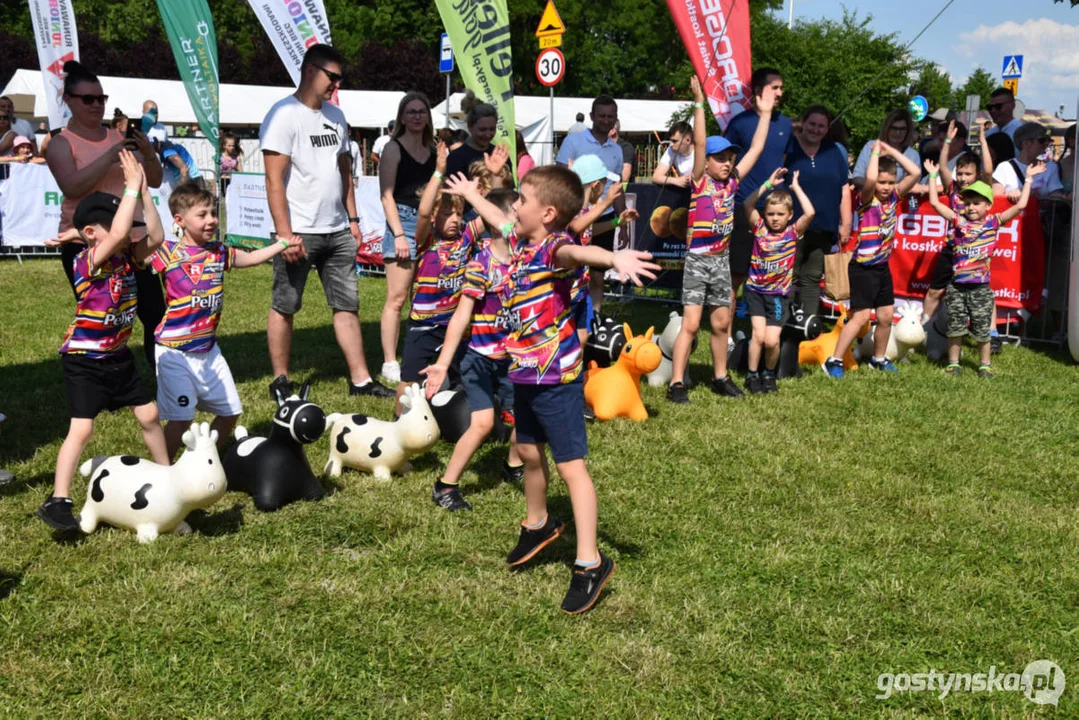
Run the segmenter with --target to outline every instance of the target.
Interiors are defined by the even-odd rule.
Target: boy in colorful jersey
[[[739,179],[752,169],[765,146],[776,90],[766,86],[756,101],[760,116],[751,145],[736,165],[735,160],[741,149],[720,136],[707,137],[703,92],[696,76],[690,80],[694,95],[694,164],[692,174],[692,193],[688,219],[687,250],[683,275],[683,318],[681,328],[674,344],[672,378],[667,393],[668,401],[688,404],[689,398],[683,381],[694,339],[700,327],[704,306],[710,307],[711,342],[714,370],[711,389],[718,394],[729,397],[740,397],[744,395],[727,373],[727,342],[733,296],[729,256],[729,241],[734,226],[735,200]]]
[[[779,168],[744,201],[744,210],[754,236],[748,276],[743,296],[747,303],[752,325],[752,337],[749,345],[746,389],[752,394],[777,392],[776,373],[779,360],[780,333],[790,314],[790,297],[797,243],[809,227],[815,215],[815,209],[799,184],[799,173],[794,171],[790,187],[797,197],[804,214],[793,224],[793,199],[790,192],[775,187],[782,183],[787,168]],[[767,193],[762,216],[755,206],[763,193]],[[762,350],[766,356],[763,374],[758,372]]]
[[[74,258],[74,282],[78,308],[60,349],[70,421],[69,430],[57,457],[53,490],[36,514],[53,529],[68,532],[78,529],[69,495],[71,482],[81,454],[92,435],[95,417],[102,411],[130,407],[141,426],[143,437],[153,460],[166,466],[169,462],[157,410],[134,365],[133,357],[127,346],[137,306],[135,269],[142,266],[164,238],[161,222],[147,187],[142,167],[130,152],[122,150],[119,157],[126,183],[122,199],[101,191],[87,196],[77,206],[73,218],[75,229],[49,244],[57,244],[80,238],[88,247]],[[130,237],[135,209],[141,197],[147,233],[146,239],[132,245]]]
[[[223,276],[230,269],[255,266],[273,258],[287,247],[299,245],[302,241],[296,236],[290,241],[280,240],[256,251],[249,252],[228,247],[217,239],[218,219],[213,195],[197,183],[189,182],[175,188],[169,199],[169,209],[182,233],[180,240],[166,240],[150,259],[153,268],[163,278],[166,290],[166,312],[155,332],[155,351],[158,385],[157,400],[162,420],[166,420],[165,435],[169,459],[174,457],[198,409],[216,414],[212,426],[218,433],[218,444],[222,446],[228,442],[242,407],[230,369],[215,341],[223,305]]]
[[[994,314],[994,294],[990,286],[990,266],[1000,227],[1010,222],[1024,210],[1029,199],[1033,178],[1045,171],[1045,164],[1041,161],[1029,164],[1020,197],[1015,205],[998,214],[990,214],[993,201],[993,188],[981,181],[975,181],[961,191],[964,207],[961,214],[942,204],[939,198],[937,165],[927,161],[926,167],[929,171],[930,201],[936,211],[952,225],[952,232],[948,240],[952,258],[953,278],[947,289],[945,301],[948,312],[949,363],[946,368],[947,374],[955,376],[961,371],[959,363],[963,336],[969,333],[978,345],[979,363],[978,377],[992,378],[990,336]]]
[[[877,323],[874,338],[874,352],[869,361],[869,368],[896,373],[897,369],[886,356],[887,343],[891,333],[894,307],[894,291],[889,262],[894,243],[900,200],[918,183],[920,173],[914,161],[886,143],[877,140],[872,149],[858,211],[857,248],[848,268],[851,314],[841,332],[833,356],[827,359],[824,367],[830,378],[844,377],[842,358],[859,332],[870,319],[872,309],[876,308]],[[906,173],[902,181],[896,182],[898,162]]]
[[[416,238],[418,243],[416,269],[412,290],[412,299],[402,355],[401,380],[396,392],[398,414],[400,409],[399,399],[408,385],[423,381],[422,371],[437,359],[447,337],[447,327],[458,306],[467,265],[473,254],[483,229],[480,221],[464,224],[464,201],[459,197],[440,191],[448,153],[445,143],[439,143],[436,158],[436,168],[421,197],[417,213]],[[467,346],[461,345],[449,366],[450,381],[454,384],[460,377],[461,361]]]
[[[949,124],[940,152],[939,167],[941,179],[949,197],[949,207],[957,214],[962,214],[964,206],[961,195],[962,191],[978,179],[991,186],[992,182],[993,165],[985,134],[986,128],[984,124],[979,124],[979,137],[981,149],[981,161],[973,152],[962,152],[955,160],[953,173],[949,168],[949,151],[951,144],[957,137],[958,131],[953,120]],[[945,292],[953,277],[952,269],[953,259],[950,245],[946,243],[935,264],[931,282],[923,303],[922,323],[928,322],[935,312]]]
[[[509,324],[503,301],[503,294],[511,272],[509,247],[502,229],[491,227],[489,239],[467,265],[459,303],[447,327],[445,342],[436,361],[420,372],[427,378],[426,393],[429,399],[439,392],[470,323],[471,335],[461,362],[461,374],[471,415],[469,428],[458,441],[441,479],[437,480],[432,490],[432,501],[448,511],[471,510],[471,505],[461,497],[458,484],[467,464],[494,427],[494,401],[497,394],[504,410],[512,408],[512,388],[508,376],[510,362],[506,347]],[[509,454],[503,465],[503,478],[521,480],[523,469],[516,447],[516,433],[511,434]],[[510,217],[518,195],[512,190],[495,189],[485,196],[487,201]]]
[[[587,440],[583,410],[582,353],[573,318],[571,291],[576,267],[613,268],[623,277],[641,285],[640,277],[653,278],[660,266],[647,262],[651,254],[629,250],[616,254],[599,247],[575,245],[565,228],[581,209],[583,188],[576,173],[559,165],[534,168],[521,180],[520,197],[514,207],[517,217],[510,240],[512,267],[503,295],[510,324],[506,345],[510,360],[509,377],[515,388],[515,408],[518,451],[525,466],[524,487],[527,510],[517,546],[507,556],[509,566],[522,566],[563,533],[563,522],[548,515],[546,498],[549,475],[543,445],[549,445],[559,473],[568,486],[577,532],[577,554],[572,579],[561,608],[568,613],[580,613],[592,608],[615,566],[613,560],[599,553],[596,540],[598,514],[596,492],[586,466]],[[448,191],[463,194],[490,226],[505,227],[508,217],[482,198],[473,185],[460,176],[448,180]]]

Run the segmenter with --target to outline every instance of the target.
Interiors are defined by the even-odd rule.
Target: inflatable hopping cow
[[[192,510],[208,508],[223,496],[226,490],[226,476],[216,448],[217,433],[204,423],[200,425],[193,424],[182,436],[186,450],[173,466],[164,466],[133,456],[99,456],[85,462],[80,468],[81,475],[90,477],[88,498],[79,515],[80,529],[86,534],[92,533],[100,522],[135,531],[140,543],[151,543],[161,533],[187,534],[192,530],[184,520]]]

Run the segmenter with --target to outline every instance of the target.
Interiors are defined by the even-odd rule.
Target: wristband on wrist
[[[762,188],[765,192],[773,187],[770,180],[767,180],[763,183]]]
[[[871,156],[877,157],[875,156],[880,156],[881,153],[878,151],[873,151],[871,152]]]
[[[621,217],[617,217],[611,221],[612,227],[612,228],[616,228],[620,225],[622,220]]]
[[[129,188],[125,188],[123,194],[126,197],[130,197],[139,198],[141,194],[139,191],[132,190]]]
[[[928,177],[931,179],[935,179],[939,177],[939,172],[933,172],[935,173],[930,173]]]
[[[443,174],[439,171],[435,170],[432,175],[433,179],[439,180],[443,178]]]
[[[348,217],[349,223],[357,223],[357,225],[360,221],[360,218],[358,217]]]
[[[692,106],[696,109],[703,109],[704,105],[703,103],[699,102],[694,102]]]
[[[945,138],[943,141],[944,144],[949,144],[951,141],[951,139],[949,138]]]
[[[395,234],[394,236],[395,240],[397,238],[406,237],[405,233],[402,232],[402,233]]]
[[[278,242],[281,246],[285,248],[289,247],[289,241],[282,239],[278,240]]]

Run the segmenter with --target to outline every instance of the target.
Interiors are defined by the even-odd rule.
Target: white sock
[[[358,383],[351,383],[356,387],[363,387],[369,384],[373,381],[373,378],[369,377],[368,378],[368,379]]]

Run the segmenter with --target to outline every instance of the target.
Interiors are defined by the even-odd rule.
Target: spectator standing
[[[380,163],[385,148],[392,138],[395,130],[395,120],[391,119],[387,126],[387,132],[376,139],[372,146],[371,153],[372,160],[376,165]]]
[[[687,121],[678,121],[671,126],[668,133],[668,147],[658,162],[652,177],[654,183],[662,185],[671,185],[683,188],[689,187],[694,160],[693,137],[692,126]]]
[[[298,236],[303,243],[274,257],[273,291],[267,329],[269,351],[275,377],[270,393],[292,394],[289,370],[294,315],[301,309],[306,279],[313,266],[319,273],[327,303],[333,314],[334,335],[347,363],[350,395],[393,397],[393,392],[370,377],[364,355],[358,311],[358,284],[354,268],[360,234],[347,143],[348,126],[341,109],[329,102],[342,80],[342,56],[329,45],[315,44],[308,49],[301,64],[301,80],[296,92],[273,105],[260,128],[260,144],[264,157],[268,203],[275,229],[275,240],[293,241]]]
[[[985,108],[996,125],[985,133],[988,137],[1001,132],[1014,141],[1014,134],[1023,123],[1021,118],[1015,118],[1014,113],[1016,106],[1014,94],[1008,89],[1001,87],[993,91]]]
[[[6,96],[0,96],[0,114],[8,114],[11,118],[11,128],[15,131],[16,135],[25,137],[32,142],[35,155],[39,152],[32,124],[28,121],[17,117],[13,100]]]
[[[157,150],[160,150],[161,146],[168,140],[168,134],[164,125],[158,122],[158,107],[155,101],[151,100],[146,100],[143,105],[143,116],[149,116],[152,121],[152,125],[146,130],[146,134]],[[145,127],[145,121],[143,127]]]
[[[881,126],[878,139],[887,145],[894,148],[919,167],[920,159],[918,151],[913,145],[916,135],[916,128],[910,113],[905,107],[893,111],[886,116]],[[875,140],[870,140],[863,147],[853,170],[853,180],[858,189],[863,185]],[[897,164],[895,183],[901,182],[906,174],[903,164]]]
[[[219,172],[221,195],[224,195],[231,180],[231,176],[233,172],[243,173],[243,162],[242,153],[238,139],[232,132],[226,131],[221,134],[221,150]]]
[[[161,159],[165,172],[165,178],[171,186],[176,187],[190,180],[198,181],[202,186],[202,178],[201,173],[192,155],[183,145],[167,140],[158,147],[160,147]]]
[[[623,169],[621,174],[623,183],[633,182],[637,174],[638,164],[636,148],[630,143],[620,136],[620,121],[616,121],[614,126],[610,132],[610,138],[616,142],[622,149],[623,153]]]
[[[567,129],[567,135],[583,132],[588,129],[584,122],[584,113],[578,112],[575,118],[575,122]]]
[[[527,146],[524,138],[520,130],[516,130],[517,173],[519,182],[529,171],[535,167],[535,161],[528,152]]]

